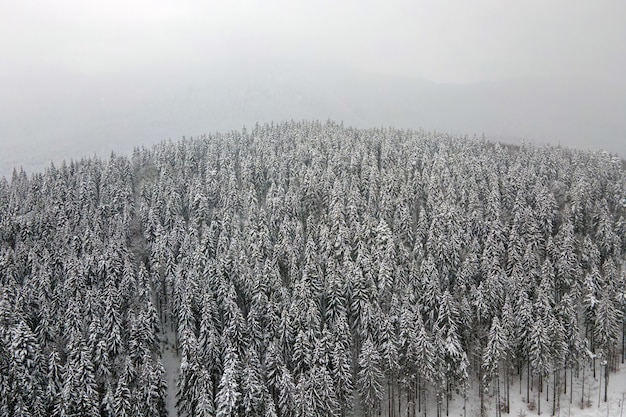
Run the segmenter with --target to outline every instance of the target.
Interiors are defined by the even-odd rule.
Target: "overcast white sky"
[[[386,125],[478,134],[483,132],[504,140],[524,139],[626,153],[626,0],[133,0],[0,0],[0,175],[7,175],[15,164],[39,170],[47,163],[91,154],[130,150],[132,146],[268,121],[295,118],[332,118],[361,126]]]
[[[0,0],[0,86],[10,84],[14,78],[58,73],[76,75],[121,74],[149,69],[202,68],[217,62],[237,60],[243,57],[292,59],[333,65],[338,64],[372,72],[421,77],[434,81],[461,83],[529,76],[585,77],[621,83],[626,72],[626,0],[386,0],[299,1],[295,0],[234,1],[188,0],[66,0],[62,2],[43,0]]]

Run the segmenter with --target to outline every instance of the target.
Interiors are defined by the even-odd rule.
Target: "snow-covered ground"
[[[598,365],[595,379],[594,380],[591,368],[585,372],[585,407],[581,408],[582,378],[573,378],[573,400],[570,405],[570,389],[569,385],[567,394],[561,393],[560,407],[553,411],[552,402],[552,393],[548,394],[550,398],[547,402],[544,390],[541,400],[541,416],[578,417],[626,417],[624,402],[626,398],[626,364],[620,364],[620,369],[615,373],[611,373],[607,390],[608,398],[604,403],[604,377],[600,380],[600,370]],[[520,380],[514,377],[510,389],[510,416],[529,416],[538,415],[538,409],[530,410],[525,400],[526,394],[526,380],[524,376],[520,395]],[[471,393],[468,392],[467,409],[464,413],[462,396],[455,396],[450,403],[449,416],[454,417],[476,417],[480,415],[480,406],[478,394],[478,383],[471,385]],[[485,397],[486,411],[486,416],[496,416],[496,397],[490,393]],[[428,416],[436,416],[436,406],[432,395],[429,395],[432,403],[428,405]],[[531,399],[537,400],[537,385],[531,393]],[[503,416],[508,415],[503,412]]]
[[[584,398],[585,406],[581,408],[582,386],[582,372],[578,378],[573,377],[572,403],[570,398],[569,373],[567,393],[563,394],[561,388],[560,407],[553,411],[552,391],[549,395],[549,401],[546,401],[546,392],[541,393],[541,416],[574,417],[622,417],[626,416],[624,400],[626,400],[626,364],[620,364],[620,369],[615,373],[611,373],[607,393],[607,402],[604,402],[604,377],[600,378],[600,370],[598,365],[595,379],[591,368],[586,370],[584,379],[585,387]],[[176,399],[177,383],[180,365],[180,357],[175,353],[174,334],[169,328],[162,340],[162,362],[165,368],[168,387],[166,402],[168,416],[172,417],[177,416]],[[502,412],[503,416],[531,417],[539,414],[536,406],[538,390],[535,381],[530,400],[534,400],[535,408],[531,410],[526,401],[526,376],[523,375],[521,387],[518,375],[512,375],[510,391],[510,414]],[[480,405],[478,393],[478,383],[472,383],[468,389],[468,399],[464,402],[462,395],[454,395],[449,404],[448,417],[480,417]],[[418,416],[436,416],[436,401],[434,393],[430,389],[427,397],[426,414],[423,407]],[[494,392],[489,392],[485,397],[486,417],[496,416],[496,397]],[[362,410],[356,403],[352,413],[356,417],[360,417]],[[383,404],[381,417],[385,417],[387,413],[387,406]],[[403,405],[402,416],[406,415],[406,403],[403,398]],[[504,398],[504,387],[501,385],[501,394]],[[445,405],[441,411],[446,414]],[[548,389],[552,390],[552,383]]]
[[[172,417],[177,416],[176,403],[176,399],[177,385],[180,366],[180,357],[176,354],[174,341],[175,337],[174,332],[169,329],[169,326],[165,326],[166,332],[162,339],[161,346],[161,359],[166,373],[167,391],[166,404],[168,415]]]

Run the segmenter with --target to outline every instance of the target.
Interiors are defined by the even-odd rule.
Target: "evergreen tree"
[[[495,379],[496,381],[496,415],[499,415],[500,409],[500,377],[502,362],[505,357],[507,349],[507,338],[501,325],[498,317],[496,316],[493,320],[489,333],[487,347],[483,354],[483,360],[482,365],[485,371],[483,375],[487,383]]]
[[[361,398],[368,416],[372,416],[377,414],[383,396],[381,358],[378,350],[371,339],[367,339],[364,343],[361,350],[358,361],[359,367],[358,377],[359,391]]]
[[[529,362],[534,374],[539,378],[539,387],[541,387],[543,378],[547,377],[551,369],[551,359],[549,341],[546,324],[541,317],[536,317],[529,335]],[[541,395],[537,395],[538,413],[541,414]]]
[[[220,380],[216,401],[216,416],[220,417],[237,416],[241,396],[239,378],[240,366],[238,356],[235,350],[230,346],[225,353],[224,364],[224,371]]]
[[[290,417],[296,415],[297,405],[296,407],[297,398],[296,385],[290,372],[285,366],[281,367],[280,376],[277,382],[278,400],[277,410],[280,417]]]

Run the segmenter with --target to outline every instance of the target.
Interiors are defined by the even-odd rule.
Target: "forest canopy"
[[[558,393],[585,369],[599,370],[598,359],[607,361],[607,377],[624,358],[624,260],[626,253],[626,174],[623,161],[607,153],[547,147],[512,146],[434,133],[387,128],[355,129],[328,121],[271,124],[135,149],[131,157],[119,155],[63,163],[29,177],[22,171],[0,181],[0,416],[165,416],[168,388],[163,358],[164,346],[172,343],[179,361],[175,406],[180,416],[277,416],[416,415],[434,397],[441,416],[450,397],[467,395],[470,383],[477,380],[481,400],[490,391],[507,412],[511,378],[523,379],[529,403],[531,386],[553,385]]]

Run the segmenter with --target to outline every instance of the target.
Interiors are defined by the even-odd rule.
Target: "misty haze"
[[[626,371],[626,3],[622,0],[528,0],[521,2],[446,0],[193,1],[0,1],[0,416],[281,417],[494,417],[514,416],[623,417]]]
[[[553,144],[626,155],[626,85],[622,74],[626,71],[626,31],[622,19],[626,12],[623,2],[529,2],[507,6],[483,0],[471,5],[458,1],[395,2],[385,6],[367,2],[320,3],[313,6],[277,1],[262,5],[246,1],[221,6],[187,2],[176,4],[162,1],[129,5],[113,2],[94,9],[76,1],[61,9],[46,1],[38,5],[4,4],[0,7],[1,38],[0,77],[0,175],[10,175],[14,166],[22,166],[29,172],[40,171],[52,161],[130,151],[132,147],[248,126],[271,121],[329,119],[360,127],[390,126],[473,136],[509,143]]]
[[[2,96],[0,134],[3,175],[10,175],[13,166],[22,166],[29,172],[43,170],[50,162],[96,154],[107,157],[111,150],[127,154],[135,146],[148,145],[164,139],[174,140],[219,131],[226,131],[269,121],[328,119],[359,127],[391,126],[473,136],[485,135],[488,139],[508,143],[548,144],[594,150],[604,150],[624,156],[626,151],[626,90],[617,84],[570,79],[534,77],[466,84],[434,83],[421,78],[374,74],[342,67],[314,67],[277,59],[274,63],[244,62],[220,68],[207,68],[204,72],[159,74],[156,70],[145,74],[81,77],[56,77],[49,80],[19,80],[15,94]]]

